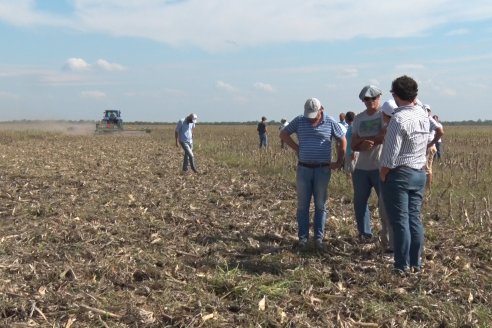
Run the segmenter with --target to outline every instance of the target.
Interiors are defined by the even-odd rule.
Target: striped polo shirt
[[[386,167],[392,169],[401,166],[405,166],[416,169],[421,169],[426,164],[426,152],[430,125],[427,113],[419,106],[408,105],[397,108],[392,118],[389,123],[385,137],[382,152],[381,167]]]
[[[338,123],[332,118],[323,113],[323,116],[319,124],[315,127],[311,124],[310,120],[301,115],[293,119],[284,129],[289,135],[296,133],[297,135],[299,147],[299,161],[306,163],[327,163],[331,162],[331,156],[332,150],[331,139],[334,138],[338,140],[344,137],[344,133]]]

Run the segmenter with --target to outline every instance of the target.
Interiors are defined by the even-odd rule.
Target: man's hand
[[[385,182],[388,172],[389,174],[390,169],[387,167],[381,167],[380,172],[380,180],[383,182]]]
[[[365,139],[360,144],[359,148],[363,151],[367,150],[371,150],[375,145],[375,142],[371,140]]]
[[[330,165],[330,169],[332,170],[336,170],[341,168],[342,167],[342,163],[336,162],[331,162]]]

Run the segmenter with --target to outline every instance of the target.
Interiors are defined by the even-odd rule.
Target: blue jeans
[[[259,147],[261,148],[262,146],[267,147],[268,142],[268,138],[266,133],[262,133],[264,134],[259,134]]]
[[[182,165],[183,171],[187,171],[189,166],[191,166],[191,169],[195,172],[197,171],[195,165],[194,160],[194,156],[192,150],[193,147],[191,142],[181,142],[180,140],[180,144],[184,151],[183,166]]]
[[[440,160],[441,158],[442,146],[442,142],[438,142],[435,144],[436,148],[436,153],[434,155],[434,159],[436,159]]]
[[[322,240],[324,236],[325,226],[327,213],[326,204],[328,193],[328,186],[332,172],[328,166],[315,168],[309,168],[298,165],[296,182],[297,186],[297,210],[298,236],[300,241],[307,241],[309,237],[309,227],[310,217],[309,213],[311,198],[314,198],[314,235],[316,240]]]
[[[355,169],[352,174],[352,178],[354,193],[354,209],[358,232],[362,236],[372,236],[371,223],[371,213],[368,206],[368,202],[372,188],[374,188],[379,198],[380,188],[379,170],[367,170]],[[381,221],[384,225],[384,220]]]
[[[413,267],[420,269],[421,265],[421,257],[424,234],[423,224],[420,217],[426,182],[426,174],[424,170],[418,170],[403,166],[392,170],[388,174],[385,181],[382,185],[385,207],[394,232],[394,265],[395,269],[404,270]]]

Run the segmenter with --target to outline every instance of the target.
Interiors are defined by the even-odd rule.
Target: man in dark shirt
[[[267,128],[266,121],[267,119],[264,115],[261,119],[261,122],[258,123],[257,129],[259,136],[259,146],[261,149],[263,145],[266,149],[268,143],[267,132]]]

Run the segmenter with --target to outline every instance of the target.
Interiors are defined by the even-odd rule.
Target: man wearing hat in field
[[[371,227],[371,213],[368,206],[368,202],[372,189],[376,190],[379,199],[380,193],[380,184],[379,177],[380,157],[385,130],[384,125],[383,115],[380,109],[380,98],[382,91],[377,87],[373,85],[365,85],[359,93],[359,98],[364,104],[366,109],[355,117],[352,127],[352,150],[360,152],[352,177],[354,193],[354,209],[358,232],[361,241],[365,241],[372,240],[373,235]],[[389,230],[386,225],[387,219],[382,217],[385,213],[382,202],[379,200],[379,211],[381,218],[381,222],[384,226],[383,230]],[[382,242],[384,247],[388,250],[392,248],[388,240],[383,236]]]
[[[185,118],[179,120],[176,127],[175,132],[176,147],[179,147],[180,144],[184,151],[183,165],[182,168],[183,172],[187,172],[189,165],[191,168],[196,174],[197,172],[194,159],[194,155],[192,150],[193,146],[193,140],[192,136],[193,132],[197,119],[197,114],[191,113]]]
[[[331,170],[341,168],[346,148],[346,141],[340,125],[332,118],[326,115],[320,101],[316,98],[310,98],[304,104],[304,115],[296,116],[280,133],[280,138],[295,151],[298,157],[298,162],[296,179],[297,197],[297,214],[299,246],[302,250],[306,248],[309,236],[309,211],[311,199],[313,197],[315,206],[314,219],[314,232],[315,246],[318,250],[322,250],[327,212],[326,204],[328,197],[328,186],[331,175]],[[337,163],[331,163],[332,143],[332,138],[337,139]],[[290,137],[294,132],[297,136],[298,144]]]

